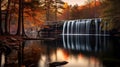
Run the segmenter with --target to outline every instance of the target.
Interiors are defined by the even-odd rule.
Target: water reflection
[[[51,62],[62,61],[66,61],[70,62],[62,67],[81,67],[79,66],[84,67],[102,67],[102,64],[99,59],[95,58],[97,57],[87,55],[86,51],[84,49],[82,52],[79,50],[75,50],[67,48],[63,48],[65,47],[60,45],[62,45],[62,40],[58,40],[56,41],[46,41],[40,42],[42,41],[35,41],[31,42],[30,41],[31,45],[33,45],[34,47],[35,43],[39,45],[39,46],[42,51],[40,52],[41,56],[40,55],[41,59],[39,61],[39,67],[46,67],[50,66],[47,64]],[[78,44],[80,46],[84,45],[84,41],[82,45]],[[77,43],[73,43],[73,47],[74,45]],[[29,47],[30,45],[30,44],[28,45]],[[89,52],[88,54],[90,54]]]
[[[75,56],[71,54],[69,54],[71,53],[66,50],[59,48],[55,51],[57,51],[57,54],[54,53],[53,52],[49,58],[52,60],[49,62],[62,61],[66,61],[70,62],[62,67],[103,67],[100,61],[94,57],[88,57],[80,53],[76,56]],[[42,67],[47,67],[46,64],[47,64],[46,61],[47,63],[46,59],[47,61],[47,56],[43,55],[42,54],[41,59],[39,62],[39,66]],[[57,60],[56,58],[57,56]]]
[[[58,57],[57,61],[64,61],[65,60],[69,62],[68,64],[64,65],[64,67],[100,67],[101,63],[100,64],[99,60],[94,57],[88,57],[82,54],[83,53],[77,53],[79,54],[75,56],[71,54],[71,53],[66,50],[62,49],[58,48],[60,49],[57,49],[57,57]]]
[[[107,36],[94,36],[90,35],[92,36],[86,35],[63,35],[63,44],[64,48],[68,49],[77,50],[86,51],[90,52],[88,51],[98,52],[102,50],[102,51],[106,50],[108,45],[107,46],[107,41],[109,41],[105,39],[109,39],[105,37]]]
[[[53,62],[57,62],[66,61],[69,63],[61,67],[108,67],[112,64],[113,66],[111,67],[117,67],[113,65],[118,65],[119,67],[120,60],[119,56],[120,56],[119,50],[120,44],[120,42],[118,38],[112,38],[108,37],[98,36],[96,40],[96,36],[69,36],[69,42],[68,44],[67,38],[68,40],[67,36],[63,36],[65,37],[65,41],[64,41],[63,41],[61,37],[61,39],[49,41],[50,40],[29,40],[25,41],[24,46],[24,50],[23,57],[21,59],[23,60],[22,65],[32,67],[49,67],[49,63]],[[7,63],[10,62],[10,64],[14,64],[14,65],[11,65],[12,67],[16,67],[19,65],[15,65],[15,64],[18,64],[18,60],[19,60],[17,55],[18,55],[17,49],[14,49],[7,57]],[[65,47],[64,45],[64,42],[66,43]],[[72,39],[74,41],[71,41],[71,37]],[[96,41],[97,39],[97,43],[96,45]],[[97,51],[96,49],[97,47]],[[77,40],[78,39],[80,40]],[[68,46],[69,45],[69,48]]]

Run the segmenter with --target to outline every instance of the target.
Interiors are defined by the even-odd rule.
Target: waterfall
[[[79,33],[78,32],[78,20],[75,25],[75,34]],[[76,49],[79,49],[77,43],[78,45],[78,36],[75,36],[75,37]],[[72,34],[73,34],[73,33],[72,32]]]
[[[89,34],[90,27],[91,21],[91,19],[88,19],[86,22],[86,34]],[[86,36],[86,45],[89,44],[90,46],[89,40],[89,36]],[[89,46],[86,46],[86,50],[90,51],[91,50]]]
[[[71,24],[71,33],[74,33],[74,28],[73,30],[74,22],[76,21],[72,21]],[[73,36],[71,36],[71,46],[73,50],[74,48]]]
[[[102,44],[101,36],[102,36],[105,38],[103,39],[104,43],[103,42],[104,46],[106,42],[105,43],[106,38],[105,37],[109,35],[104,31],[105,32],[101,33],[101,28],[99,24],[100,24],[101,20],[101,19],[99,18],[95,19],[87,19],[73,20],[65,21],[63,25],[63,30],[62,34],[63,40],[63,44],[64,48],[70,49],[75,50],[73,49],[80,50],[95,51],[95,52],[99,50],[100,49],[102,48],[97,48],[102,46],[99,44]],[[90,37],[96,37],[94,38],[95,40],[94,42],[96,43],[91,44],[90,42],[92,38]],[[94,47],[93,49],[93,44],[95,44]]]
[[[98,21],[97,20],[99,19],[95,19],[95,34],[99,34],[98,31]],[[96,40],[95,43],[96,41],[95,46],[95,51],[99,50],[97,49],[98,47],[98,36],[96,36]]]

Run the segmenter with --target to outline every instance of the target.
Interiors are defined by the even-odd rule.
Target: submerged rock
[[[49,63],[49,67],[54,67],[64,65],[68,63],[67,61],[63,61],[59,62],[55,62]]]

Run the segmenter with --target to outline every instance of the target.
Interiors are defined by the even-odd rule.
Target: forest
[[[119,0],[113,0],[115,1],[107,0],[90,1],[88,0],[85,5],[80,5],[80,6],[76,4],[77,5],[69,5],[63,1],[61,0],[0,0],[0,8],[1,6],[0,13],[0,35],[15,35],[26,36],[25,31],[30,29],[34,28],[38,30],[41,30],[39,29],[44,28],[44,23],[45,25],[46,21],[58,21],[56,22],[63,20],[68,20],[81,19],[102,18],[103,20],[102,24],[101,22],[101,27],[104,29],[102,30],[106,29],[108,31],[112,30],[116,30],[119,31],[120,23],[120,10],[119,5],[120,7]],[[107,28],[104,27],[104,23],[106,22],[107,26]]]

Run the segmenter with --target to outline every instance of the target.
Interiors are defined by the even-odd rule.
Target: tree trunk
[[[27,37],[26,33],[25,35],[24,23],[24,0],[22,2],[22,35],[23,37]]]
[[[45,3],[46,5],[46,9],[47,7],[46,12],[46,21],[47,21],[51,20],[49,19],[50,17],[50,2],[51,1],[47,0],[49,1]],[[46,0],[44,0],[46,1],[48,1]],[[47,23],[48,22],[46,22],[46,23]]]
[[[3,34],[2,25],[2,15],[1,4],[1,0],[0,1],[0,34],[2,35]]]
[[[11,17],[12,17],[10,13],[10,15],[8,23],[8,32],[10,35],[10,29]]]
[[[22,13],[21,15],[22,11],[21,8],[22,10],[22,0],[19,0],[19,8],[18,21],[18,26],[16,35],[21,35],[21,24],[22,26],[21,21],[21,17]]]
[[[8,3],[6,11],[5,20],[5,34],[9,34],[8,31],[8,25],[9,13],[10,4],[10,0],[8,0]]]

